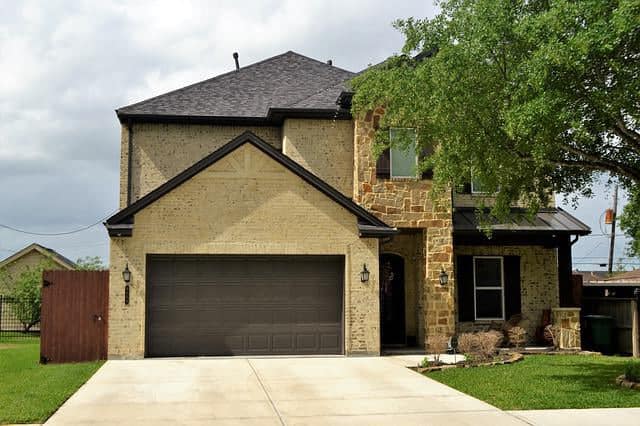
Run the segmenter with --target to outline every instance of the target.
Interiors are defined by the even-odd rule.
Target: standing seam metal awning
[[[525,209],[514,208],[510,218],[505,222],[499,223],[494,220],[494,224],[491,225],[491,230],[495,232],[524,233],[564,233],[578,235],[586,235],[591,233],[591,228],[567,212],[560,208],[550,208],[540,209],[532,220],[528,218]],[[475,208],[455,208],[453,216],[453,229],[455,234],[462,234],[482,232],[476,212]]]

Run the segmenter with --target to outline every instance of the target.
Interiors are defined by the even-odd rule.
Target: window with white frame
[[[503,257],[499,256],[476,256],[473,258],[474,266],[474,313],[476,320],[503,320],[505,308],[504,305],[504,264]]]
[[[491,192],[487,189],[485,185],[483,185],[476,179],[475,179],[472,174],[471,185],[471,193],[474,194],[487,194]]]
[[[389,133],[391,143],[390,154],[390,176],[393,178],[415,178],[417,174],[417,166],[418,162],[417,149],[417,139],[415,129],[407,128],[391,128]]]

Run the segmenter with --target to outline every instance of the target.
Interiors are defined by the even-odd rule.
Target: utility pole
[[[615,245],[616,222],[617,210],[618,187],[617,183],[614,188],[613,201],[613,211],[611,227],[610,246],[609,252],[608,267],[608,273],[611,274],[613,270],[614,244]]]

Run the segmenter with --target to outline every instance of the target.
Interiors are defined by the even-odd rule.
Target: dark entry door
[[[147,289],[146,356],[301,354],[342,354],[342,319],[344,258],[340,256],[182,256],[149,256],[147,262]]]
[[[394,254],[382,254],[380,260],[380,295],[381,317],[381,339],[382,345],[406,345],[405,326],[405,306],[404,271],[404,261],[402,257]]]

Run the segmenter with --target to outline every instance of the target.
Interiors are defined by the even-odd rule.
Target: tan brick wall
[[[536,328],[541,324],[543,310],[559,306],[559,299],[557,265],[557,257],[555,249],[538,246],[455,246],[455,255],[484,255],[507,256],[520,256],[521,298],[521,304],[523,319],[521,326],[527,330],[527,337],[532,341],[535,337]],[[458,331],[467,331],[484,327],[488,322],[466,323],[458,323]]]
[[[251,131],[277,148],[281,148],[281,132],[279,127],[253,127],[210,125],[141,123],[133,125],[132,169],[132,193],[131,202],[135,201],[212,152],[221,147],[235,137],[247,130]],[[120,199],[121,207],[126,206],[127,173],[128,161],[128,129],[123,125],[121,138]]]
[[[111,358],[127,357],[132,358],[142,357],[144,353],[145,281],[145,254],[339,254],[345,256],[345,349],[347,354],[379,354],[378,239],[359,239],[356,217],[251,145],[243,146],[136,214],[133,237],[111,239],[109,352]],[[124,284],[120,275],[127,263],[132,273],[130,305],[124,306]],[[359,274],[365,262],[372,273],[368,284],[360,283]]]
[[[282,148],[285,154],[350,198],[353,193],[353,121],[347,120],[286,119],[283,125],[282,133],[283,137]]]
[[[450,192],[443,193],[437,199],[432,192],[432,184],[430,180],[414,179],[377,179],[376,174],[376,159],[373,154],[372,149],[377,124],[384,113],[383,109],[379,108],[356,119],[355,124],[354,151],[355,155],[354,178],[354,199],[359,203],[388,224],[400,228],[423,228],[422,255],[418,261],[421,275],[417,295],[422,307],[421,327],[426,345],[430,336],[437,334],[452,335],[455,331],[455,309],[454,304],[455,282],[453,278],[453,267],[452,210]],[[444,287],[439,284],[439,275],[442,268],[450,275],[449,285]]]

